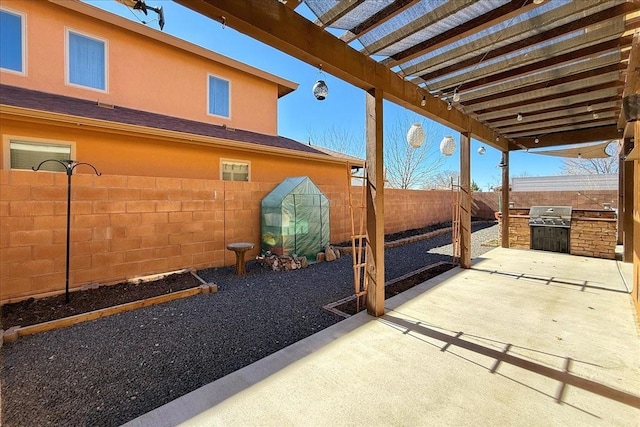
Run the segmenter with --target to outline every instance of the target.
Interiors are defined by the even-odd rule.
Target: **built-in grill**
[[[565,253],[569,253],[569,239],[571,223],[572,207],[568,206],[531,206],[529,214],[529,222],[531,234],[531,249],[542,250]]]

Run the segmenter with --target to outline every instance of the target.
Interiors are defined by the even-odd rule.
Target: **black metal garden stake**
[[[70,256],[70,218],[71,196],[71,177],[75,168],[80,165],[85,165],[89,166],[93,169],[97,176],[101,175],[94,166],[88,163],[80,162],[73,160],[67,160],[49,159],[41,162],[37,167],[33,167],[31,170],[38,171],[43,164],[51,161],[60,163],[65,168],[67,175],[67,206],[66,241],[66,266],[65,289],[65,301],[67,304],[70,300],[69,293],[69,278]]]

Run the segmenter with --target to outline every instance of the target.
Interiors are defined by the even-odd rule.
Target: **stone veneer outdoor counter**
[[[614,210],[599,210],[573,209],[572,214],[569,242],[569,253],[573,255],[587,256],[608,259],[615,259],[617,217]],[[509,243],[512,248],[530,249],[531,233],[529,223],[529,208],[510,208],[509,213]]]

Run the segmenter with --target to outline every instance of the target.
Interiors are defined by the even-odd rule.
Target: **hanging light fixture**
[[[419,148],[423,143],[425,137],[425,133],[420,123],[414,123],[410,128],[407,133],[406,139],[410,146],[414,148]]]
[[[319,65],[318,79],[313,86],[312,90],[313,94],[317,100],[324,100],[328,95],[329,90],[324,80],[324,75],[322,71],[322,65]]]
[[[479,155],[484,155],[486,152],[486,148],[483,146],[481,146],[477,151]]]
[[[446,156],[450,156],[454,153],[456,144],[455,145],[455,141],[453,137],[448,135],[443,138],[440,144],[440,150],[442,154]]]
[[[516,118],[519,122],[523,120],[523,115],[520,113],[518,113]]]
[[[454,89],[453,100],[455,102],[459,102],[460,100],[460,94],[458,92],[458,88]]]

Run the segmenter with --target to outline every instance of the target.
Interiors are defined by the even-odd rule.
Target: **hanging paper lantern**
[[[481,146],[477,151],[479,155],[484,155],[486,152],[486,148],[483,146]]]
[[[327,86],[324,80],[317,80],[313,87],[313,94],[317,100],[324,100],[327,96],[329,91]]]
[[[456,144],[455,145],[455,141],[452,136],[445,136],[441,142],[440,145],[440,150],[442,154],[446,156],[450,156],[454,153]]]
[[[425,137],[425,133],[420,123],[415,123],[409,128],[407,135],[407,141],[411,147],[415,148],[419,148],[423,142]]]

